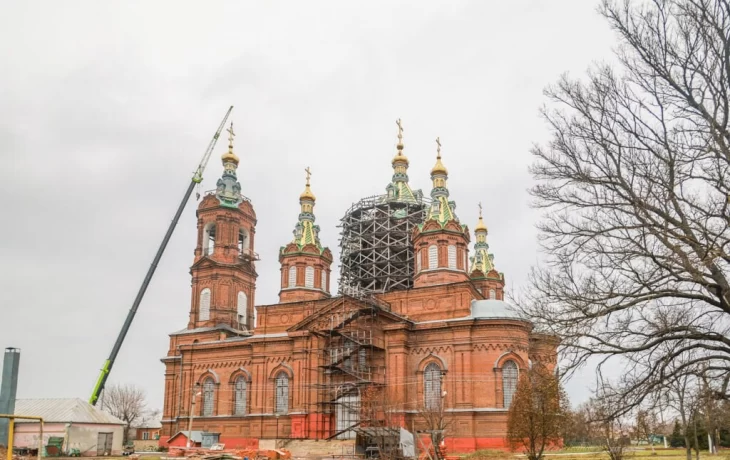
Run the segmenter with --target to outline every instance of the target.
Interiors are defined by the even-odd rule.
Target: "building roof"
[[[125,425],[123,421],[93,406],[86,401],[79,398],[70,398],[66,399],[16,399],[14,414],[18,415],[37,416],[42,417],[45,423],[80,423]],[[18,423],[38,423],[34,421],[18,419]]]
[[[202,443],[202,435],[208,432],[194,430],[190,432],[184,430],[185,431],[180,431],[173,435],[168,441],[168,442],[172,441],[174,437],[181,436],[187,438],[189,432],[190,434],[190,438],[192,442],[198,443]]]
[[[471,305],[471,313],[470,318],[481,319],[511,319],[524,320],[509,304],[501,300],[490,299],[486,300],[472,300]]]

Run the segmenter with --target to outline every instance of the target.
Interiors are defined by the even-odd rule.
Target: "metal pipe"
[[[39,448],[37,458],[38,460],[42,460],[43,444],[44,444],[43,440],[44,430],[44,422],[41,418],[40,423],[40,431]]]
[[[14,424],[15,420],[14,417],[9,417],[8,432],[8,443],[6,457],[7,455],[7,460],[13,460],[14,436]]]

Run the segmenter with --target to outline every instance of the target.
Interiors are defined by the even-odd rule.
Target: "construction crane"
[[[194,189],[202,180],[203,174],[217,141],[234,106],[230,106],[216,132],[210,142],[194,174],[181,202],[149,268],[147,273],[130,309],[120,332],[108,358],[104,363],[90,399],[90,404],[95,405],[99,399],[116,358],[141,302],[174,230],[185,207]]]

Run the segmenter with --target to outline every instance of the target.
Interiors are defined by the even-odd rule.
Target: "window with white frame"
[[[208,377],[204,382],[202,391],[203,401],[201,415],[204,416],[212,416],[214,412],[215,383],[212,378]]]
[[[307,266],[305,269],[305,287],[310,288],[314,288],[314,268],[311,266]]]
[[[238,293],[237,304],[238,320],[240,325],[248,325],[247,322],[248,318],[247,317],[247,296],[245,292],[241,291]]]
[[[455,245],[449,245],[448,248],[448,265],[449,269],[451,269],[455,270],[457,267],[457,249]]]
[[[328,292],[327,287],[327,274],[326,270],[322,270],[321,273],[321,288],[323,291]]]
[[[489,292],[489,299],[496,299],[496,293],[495,289],[490,289]]]
[[[296,286],[296,282],[297,272],[296,266],[292,266],[289,268],[288,279],[288,287],[292,288]]]
[[[199,321],[206,321],[210,319],[211,290],[208,288],[206,288],[201,291],[200,295],[199,310]]]
[[[289,399],[289,377],[284,371],[280,371],[277,375],[275,381],[275,414],[284,414],[288,413]]]
[[[242,415],[246,414],[247,390],[247,383],[245,378],[243,375],[239,375],[235,381],[234,392],[234,415]]]
[[[428,249],[429,262],[428,267],[429,269],[433,269],[438,268],[438,247],[435,245],[430,245]]]
[[[502,378],[503,390],[504,408],[509,408],[511,404],[513,397],[517,387],[518,375],[518,368],[516,362],[509,360],[502,365]]]
[[[439,409],[441,402],[441,369],[439,365],[433,362],[428,364],[424,370],[424,404],[426,409],[428,410]]]
[[[416,259],[417,267],[416,269],[417,273],[422,271],[422,251],[419,250],[416,254]]]

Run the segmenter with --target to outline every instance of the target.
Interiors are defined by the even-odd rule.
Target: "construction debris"
[[[208,449],[202,448],[169,447],[167,458],[180,457],[184,457],[191,460],[287,460],[291,459],[291,454],[287,449],[264,450],[246,449],[248,450],[236,449],[224,449],[224,444],[218,444]]]

